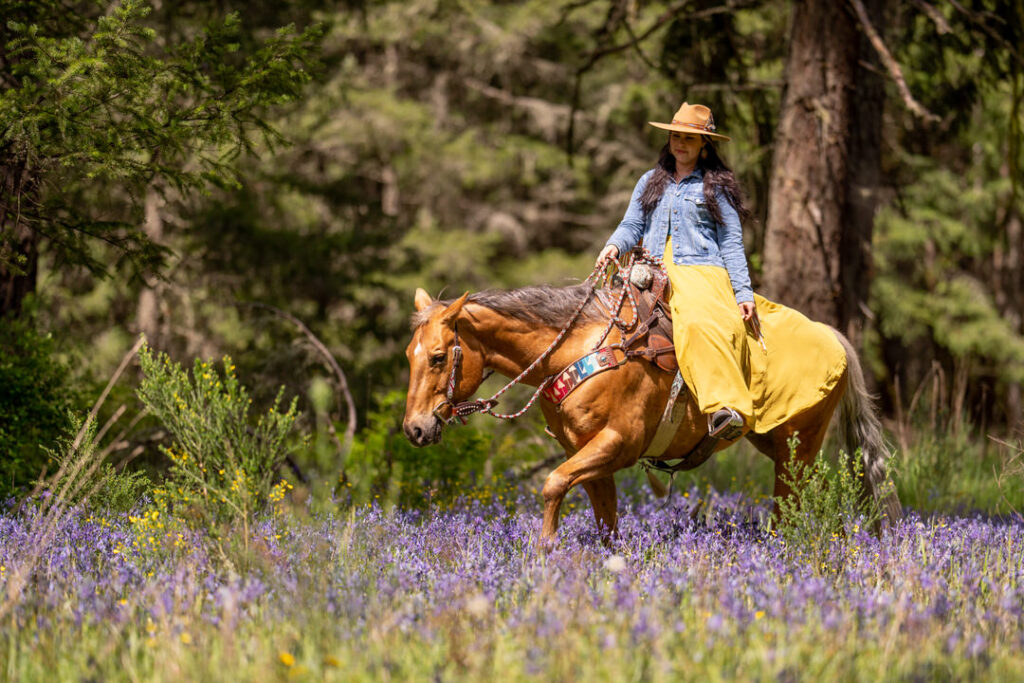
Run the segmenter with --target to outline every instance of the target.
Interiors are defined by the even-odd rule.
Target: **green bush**
[[[782,477],[794,492],[791,496],[777,499],[781,515],[777,534],[786,541],[788,547],[809,559],[815,567],[821,567],[835,541],[876,525],[881,518],[880,508],[872,496],[868,495],[862,481],[864,475],[861,456],[859,450],[852,456],[840,450],[836,463],[830,464],[829,459],[819,455],[809,466],[803,466],[793,458],[788,473]],[[791,458],[799,441],[794,435],[789,442]]]
[[[51,476],[45,484],[64,506],[85,505],[96,512],[127,512],[137,505],[142,496],[150,487],[149,478],[141,471],[117,470],[110,462],[96,462],[102,456],[97,452],[96,433],[98,428],[94,419],[82,430],[83,421],[74,415],[68,415],[68,431],[57,439],[57,446],[53,449],[45,448],[54,467]]]
[[[55,344],[53,338],[36,330],[31,315],[27,313],[20,318],[6,318],[0,321],[0,497],[6,497],[23,489],[34,481],[49,461],[48,447],[53,447],[58,435],[71,429],[69,414],[79,406],[78,395],[68,387],[69,369],[55,359]]]
[[[119,470],[109,463],[104,463],[97,472],[98,486],[90,498],[89,503],[90,508],[98,511],[127,512],[133,509],[139,502],[143,495],[151,489],[151,483],[145,472],[124,469]]]
[[[424,507],[431,503],[446,503],[459,495],[487,489],[484,479],[493,440],[492,435],[471,425],[446,428],[442,442],[426,448],[416,448],[407,439],[402,430],[405,396],[404,392],[393,391],[384,396],[377,411],[370,413],[367,427],[358,434],[346,459],[343,477],[351,492],[353,502],[360,503],[375,501],[384,504],[395,504],[405,507]]]
[[[161,451],[171,460],[166,486],[158,489],[159,497],[179,514],[205,527],[212,523],[240,520],[247,525],[254,513],[281,499],[287,486],[281,479],[279,470],[292,449],[290,434],[297,416],[295,398],[286,412],[279,411],[283,388],[267,412],[254,419],[250,415],[252,402],[246,389],[237,380],[230,357],[223,358],[223,374],[209,364],[197,358],[190,375],[164,354],[154,354],[145,345],[138,354],[144,376],[137,393],[149,411],[173,436],[173,445],[161,447]]]

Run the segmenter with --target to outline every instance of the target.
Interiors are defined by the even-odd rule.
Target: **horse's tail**
[[[833,330],[844,349],[847,359],[847,387],[841,400],[839,425],[841,442],[849,454],[854,455],[860,448],[863,473],[867,491],[877,503],[884,521],[893,526],[902,516],[902,508],[894,486],[888,476],[886,462],[889,452],[884,442],[881,424],[873,398],[867,389],[862,368],[856,352],[847,338],[837,330]]]

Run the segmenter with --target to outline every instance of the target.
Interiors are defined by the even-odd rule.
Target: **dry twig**
[[[905,80],[898,62],[894,59],[870,21],[865,8],[861,0],[849,0],[866,35],[882,61],[896,85],[905,104],[910,111],[925,121],[934,122],[940,121],[940,117],[924,108],[913,96]]]
[[[351,447],[356,427],[357,417],[354,400],[350,392],[346,377],[339,365],[329,350],[303,322],[290,313],[270,305],[259,302],[235,302],[236,304],[265,309],[292,323],[301,331],[327,363],[336,377],[339,391],[344,398],[347,406],[347,423],[343,443],[338,441],[336,432],[333,425],[329,423],[328,429],[338,448],[339,455],[345,455]],[[339,412],[341,407],[339,402]]]
[[[34,489],[24,500],[34,499],[45,487],[51,494],[42,502],[29,528],[30,549],[23,561],[12,569],[6,587],[6,596],[0,607],[0,621],[19,603],[23,591],[43,554],[49,547],[59,528],[70,513],[72,500],[84,501],[93,495],[102,483],[102,479],[93,476],[104,460],[95,453],[96,438],[86,439],[98,412],[112,388],[146,340],[141,336],[124,357],[102,393],[93,406],[66,454],[62,465],[54,475],[46,479],[42,476]],[[104,431],[114,422],[113,418],[104,427]]]

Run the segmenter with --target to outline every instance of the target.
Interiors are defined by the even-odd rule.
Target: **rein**
[[[432,411],[434,416],[445,424],[450,424],[457,419],[466,425],[466,417],[478,412],[488,414],[496,418],[510,420],[521,416],[527,412],[548,385],[559,373],[545,377],[524,407],[515,413],[503,414],[492,411],[498,402],[498,398],[513,386],[519,383],[554,351],[569,331],[597,289],[606,285],[609,279],[607,268],[611,258],[598,262],[583,283],[591,285],[588,292],[565,325],[551,343],[529,366],[490,397],[458,402],[454,401],[455,388],[463,354],[459,339],[457,323],[454,328],[455,335],[452,350],[452,368],[447,385],[446,396]],[[615,305],[610,311],[610,321],[593,349],[597,351],[614,326],[625,332],[639,319],[639,309],[631,287],[624,285]],[[632,251],[624,273],[627,281],[635,266],[641,263],[661,268],[662,261],[652,256],[646,249]],[[629,322],[622,320],[619,314],[627,296],[633,310],[633,319]],[[447,419],[440,412],[447,406],[452,412]],[[608,348],[622,348],[623,344],[616,344]]]

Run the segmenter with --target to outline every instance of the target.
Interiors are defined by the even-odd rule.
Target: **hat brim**
[[[706,131],[700,128],[683,124],[652,122],[647,122],[653,126],[662,129],[672,131],[690,133],[727,141],[731,140],[730,137],[717,133]]]

